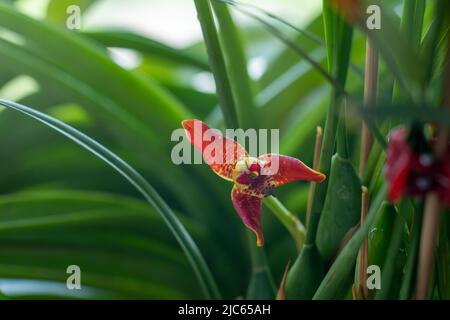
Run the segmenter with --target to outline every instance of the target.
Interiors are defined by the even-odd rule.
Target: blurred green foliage
[[[333,257],[343,237],[358,219],[360,196],[355,190],[361,185],[355,172],[359,159],[361,117],[371,122],[376,130],[385,134],[391,125],[426,118],[449,125],[449,114],[434,108],[440,101],[449,20],[445,13],[445,1],[396,0],[383,7],[383,28],[369,36],[381,53],[378,97],[383,104],[365,112],[347,106],[345,114],[341,89],[318,71],[323,70],[358,102],[363,95],[366,33],[350,26],[326,4],[325,11],[299,30],[251,7],[245,8],[265,23],[256,20],[256,27],[241,28],[233,17],[244,8],[239,2],[227,5],[217,0],[195,0],[205,40],[186,48],[173,48],[169,44],[145,37],[130,30],[67,30],[65,24],[68,4],[78,4],[85,14],[94,8],[95,0],[50,0],[44,20],[36,20],[21,12],[12,1],[1,0],[0,5],[0,98],[9,98],[61,120],[90,136],[131,164],[154,188],[187,229],[204,257],[224,298],[250,297],[272,298],[274,283],[279,284],[287,262],[297,260],[287,286],[292,298],[347,298],[355,273],[356,258],[362,241],[369,235],[369,260],[385,266],[383,259],[389,251],[395,260],[390,274],[398,280],[387,294],[389,298],[412,297],[417,241],[420,230],[411,221],[420,206],[402,213],[402,221],[395,223],[397,209],[384,203],[383,152],[379,143],[374,144],[362,182],[369,188],[372,200],[368,221],[358,230],[338,256]],[[157,212],[142,199],[132,186],[104,163],[61,136],[14,111],[1,109],[0,119],[0,290],[10,298],[147,298],[176,299],[205,297],[187,258]],[[313,223],[308,225],[307,244],[298,257],[294,241],[280,222],[264,208],[263,221],[266,243],[264,249],[255,252],[229,198],[231,185],[219,180],[206,165],[174,165],[170,157],[172,132],[187,118],[205,119],[212,127],[279,128],[281,134],[280,151],[312,165],[316,127],[325,125],[326,133],[320,170],[331,174],[328,187],[340,184],[345,177],[343,170],[330,170],[332,156],[340,149],[351,179],[348,183],[354,194],[354,207],[347,203],[324,184],[316,194]],[[441,226],[434,286],[439,298],[449,298],[449,213]],[[309,184],[296,182],[277,190],[275,196],[304,222]],[[65,291],[66,267],[72,263],[81,266],[84,289],[77,293]],[[139,63],[131,68],[120,67],[109,48],[126,48],[138,55]],[[265,65],[261,77],[249,77],[248,66],[259,59]],[[196,84],[199,77],[216,84],[217,95]],[[391,241],[393,230],[402,230],[394,246]],[[25,284],[29,290],[13,290]],[[351,217],[340,216],[342,210]]]

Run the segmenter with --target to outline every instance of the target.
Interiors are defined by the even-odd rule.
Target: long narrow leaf
[[[242,128],[255,128],[256,113],[249,74],[248,73],[246,54],[245,54],[241,36],[235,24],[226,4],[216,2],[212,0],[212,6],[216,15],[219,27],[223,53],[227,66],[228,74],[235,102],[239,126]]]
[[[179,243],[187,257],[191,263],[202,287],[204,293],[207,298],[220,298],[220,294],[212,275],[197,246],[185,228],[170,208],[153,188],[139,173],[123,160],[112,152],[91,138],[58,120],[28,107],[12,102],[0,99],[0,105],[20,112],[39,121],[70,139],[101,159],[129,181],[144,197],[156,211],[160,214]]]
[[[381,207],[386,193],[386,186],[383,186],[374,200],[372,204],[367,217],[364,223],[358,231],[354,235],[337,258],[329,270],[314,296],[314,299],[331,299],[346,286],[347,281],[351,280],[358,252],[362,242],[369,231],[375,219],[377,214]]]
[[[133,49],[150,56],[154,56],[172,63],[175,62],[202,69],[203,70],[209,71],[209,65],[204,61],[198,57],[182,50],[176,49],[157,41],[137,34],[126,31],[117,30],[115,31],[92,31],[82,32],[81,34],[95,40],[108,47],[113,47]]]
[[[210,5],[209,0],[194,0],[203,35],[207,50],[209,60],[215,80],[217,93],[219,98],[219,103],[224,117],[225,123],[229,129],[237,126],[237,115],[236,108],[231,86],[231,82],[228,74],[226,70],[226,64],[223,52],[215,25]]]

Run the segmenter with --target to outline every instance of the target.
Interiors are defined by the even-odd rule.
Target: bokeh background
[[[225,126],[193,1],[183,0],[0,0],[0,98],[15,101],[48,114],[84,132],[127,161],[144,176],[188,230],[204,257],[224,298],[244,298],[259,272],[252,271],[251,252],[247,231],[232,207],[230,199],[231,184],[218,178],[206,165],[173,165],[169,154],[176,143],[170,140],[171,132],[181,126],[181,120],[195,118],[204,120],[212,127],[221,129]],[[173,235],[156,210],[146,202],[130,183],[84,149],[39,123],[14,111],[0,108],[0,292],[9,298],[109,298],[168,299],[203,298],[202,291],[190,264]],[[230,11],[236,23],[245,51],[253,103],[250,120],[253,128],[280,128],[280,151],[312,165],[317,125],[323,127],[333,88],[308,60],[284,43],[259,21],[231,7]],[[322,12],[322,0],[247,1],[292,24],[294,28],[250,6],[248,10],[271,22],[277,30],[326,70],[328,66]],[[273,278],[273,288],[278,287],[288,260],[295,261],[297,252],[294,241],[281,223],[264,207],[263,222],[266,244],[264,248]],[[366,41],[365,34],[355,29],[345,89],[360,100],[363,96],[365,51]],[[295,182],[280,188],[274,194],[292,213],[305,223],[309,183]],[[348,159],[356,166],[359,161],[361,119],[352,111],[345,114],[348,137]],[[379,145],[369,163],[365,181],[374,191],[382,185],[384,160]],[[382,60],[380,64],[380,98],[390,98],[397,84],[391,67]],[[67,7],[73,4],[81,6],[82,30],[66,30]],[[66,290],[67,270],[68,265],[79,265],[82,273],[82,290]],[[393,21],[399,25],[404,1],[393,0],[385,5],[394,15]],[[387,228],[372,230],[373,238],[389,240],[393,217]],[[433,6],[427,7],[422,29],[427,30],[433,21]],[[351,286],[338,298],[351,298]],[[448,281],[441,281],[443,292],[448,292]],[[402,272],[403,253],[396,271]],[[448,247],[441,246],[445,258]]]

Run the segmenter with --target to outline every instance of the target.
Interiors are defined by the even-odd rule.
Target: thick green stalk
[[[331,72],[335,72],[339,83],[340,83],[344,89],[350,63],[350,54],[353,36],[353,28],[341,17],[335,16],[337,28],[335,28],[334,39],[338,39],[338,42],[335,44],[338,54],[334,56],[334,60],[330,69]],[[346,107],[344,104],[340,109],[341,116],[339,122],[337,141],[337,150],[341,157],[348,158],[348,139],[346,119],[347,119],[346,112]],[[335,98],[341,100],[336,103],[341,103],[345,102],[339,96]]]
[[[238,122],[241,127],[246,129],[255,127],[257,119],[255,109],[250,78],[247,69],[247,61],[245,52],[240,34],[234,22],[227,5],[213,0],[211,3],[216,16],[219,27],[219,35],[224,56],[235,103],[237,114]]]
[[[402,33],[406,35],[408,40],[411,44],[411,48],[418,51],[420,45],[422,33],[423,20],[425,11],[424,4],[425,0],[407,0],[409,1],[404,1],[400,27]],[[394,89],[393,98],[395,102],[402,97],[406,95],[398,79],[394,80]]]
[[[198,19],[200,22],[204,40],[207,50],[208,57],[215,80],[220,106],[224,117],[225,123],[228,128],[236,127],[237,121],[237,114],[231,86],[231,82],[228,74],[222,47],[221,46],[211,10],[209,0],[194,0],[197,12]]]
[[[276,198],[272,196],[268,196],[270,197],[265,198],[264,203],[273,213],[278,220],[282,223],[292,236],[296,244],[298,251],[302,248],[306,233],[305,228],[298,218],[294,215]]]
[[[324,3],[324,19],[326,39],[327,40],[329,68],[332,73],[336,75],[336,79],[342,88],[345,87],[349,61],[352,39],[352,28],[342,21],[330,7],[326,0]],[[331,159],[334,153],[338,125],[339,119],[340,107],[342,100],[342,91],[335,89],[332,98],[328,111],[325,125],[323,142],[318,171],[328,175],[331,167]],[[310,244],[314,243],[320,216],[327,190],[327,182],[318,184],[312,207],[310,223],[309,222],[306,238],[306,243]],[[341,141],[341,145],[346,143],[345,134]],[[342,30],[341,34],[336,34],[336,30]]]
[[[394,224],[392,231],[392,236],[386,256],[385,261],[383,267],[381,282],[381,289],[375,294],[375,299],[380,300],[388,299],[390,293],[391,285],[394,281],[394,277],[397,258],[402,239],[403,232],[408,214],[408,200],[403,200],[399,206],[397,215]]]
[[[252,266],[252,271],[251,276],[247,290],[246,295],[246,299],[253,300],[273,300],[275,296],[276,291],[276,287],[269,267],[267,262],[266,255],[263,248],[255,246],[255,237],[253,231],[247,231],[251,262]]]
[[[328,176],[331,165],[331,158],[333,157],[338,120],[338,107],[334,98],[328,110],[324,132],[323,145],[318,170]],[[319,222],[320,214],[323,208],[324,200],[326,196],[327,188],[327,181],[317,185],[313,203],[305,241],[308,245],[314,243],[316,235],[317,227]]]
[[[412,47],[418,50],[420,45],[422,33],[423,19],[425,11],[425,0],[410,0],[404,1],[401,25],[401,31],[405,33],[412,44]]]
[[[328,51],[329,68],[334,77],[327,73],[328,76],[336,81],[327,115],[324,132],[322,148],[318,170],[328,176],[329,176],[331,165],[331,160],[335,150],[336,139],[338,126],[341,101],[345,91],[345,84],[349,63],[349,59],[352,40],[351,31],[351,27],[347,25],[344,27],[338,24],[339,19],[336,14],[329,5],[328,1],[324,1],[323,12],[326,39]],[[317,231],[327,192],[328,182],[327,180],[317,185],[314,197],[304,245],[303,249],[293,265],[288,275],[286,286],[286,296],[290,299],[309,299],[313,296],[323,277],[324,264],[315,244]],[[336,29],[346,33],[345,35],[341,34],[335,35]]]
[[[410,241],[408,249],[408,256],[406,264],[404,269],[404,273],[400,290],[399,295],[399,299],[403,300],[407,300],[412,298],[412,294],[414,282],[414,276],[416,269],[417,258],[420,239],[423,207],[423,203],[420,209],[418,207],[415,211],[411,234]]]
[[[341,296],[343,292],[347,287],[347,283],[351,282],[354,272],[354,268],[360,246],[364,240],[373,224],[377,215],[382,207],[383,202],[386,196],[387,186],[384,184],[380,189],[376,197],[372,202],[370,209],[364,223],[353,236],[338,256],[322,281],[313,298],[318,300],[327,299],[332,299]]]
[[[425,60],[425,74],[423,78],[423,85],[429,85],[435,70],[435,64],[441,35],[443,37],[442,41],[445,41],[445,37],[448,37],[448,28],[449,20],[448,13],[450,9],[450,5],[448,1],[436,1],[434,11],[434,19],[432,24],[426,36],[423,41],[421,51],[423,52]]]

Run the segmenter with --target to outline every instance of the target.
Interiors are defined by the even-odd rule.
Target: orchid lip
[[[242,171],[238,177],[237,176],[236,182],[243,185],[247,185],[250,184],[250,180],[248,175],[244,170],[243,173]]]
[[[261,169],[260,165],[257,163],[253,163],[249,166],[249,170],[255,173],[258,173],[259,174]]]

